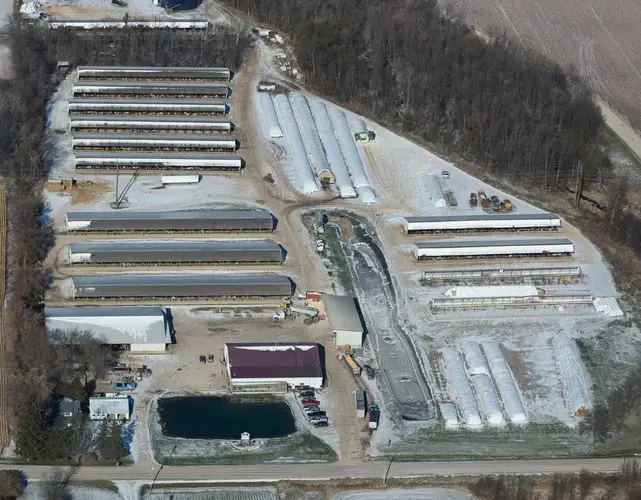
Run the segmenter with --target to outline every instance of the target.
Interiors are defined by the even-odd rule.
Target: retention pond
[[[283,401],[272,399],[241,397],[187,396],[162,398],[158,399],[158,411],[163,432],[166,436],[191,439],[240,439],[241,433],[248,432],[252,438],[274,438],[286,436],[296,431],[294,418],[288,404]]]

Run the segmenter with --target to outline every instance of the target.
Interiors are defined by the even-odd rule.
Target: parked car
[[[327,417],[315,417],[317,418],[310,419],[310,423],[315,424],[321,422],[326,422],[328,421]]]
[[[312,413],[310,412],[320,411],[320,410],[319,406],[308,406],[303,408],[303,411],[307,414]]]
[[[199,358],[199,362],[202,364],[206,364],[207,360],[205,355],[200,355]]]
[[[299,393],[299,397],[302,398],[313,398],[315,395],[314,391],[304,391]]]
[[[214,363],[214,355],[210,354],[209,356],[208,354],[208,362],[212,363],[213,361]]]
[[[315,412],[309,413],[308,412],[307,417],[311,419],[321,417],[325,417],[327,416],[325,411],[317,411]]]
[[[443,169],[442,174],[443,179],[448,179],[450,178],[450,174],[449,171]]]
[[[499,210],[500,208],[501,203],[499,198],[498,197],[494,195],[495,196],[491,196],[490,199],[495,210]]]
[[[329,425],[328,421],[324,420],[326,421],[320,421],[313,423],[313,426],[317,428],[322,427],[326,427]]]
[[[319,406],[320,404],[320,402],[316,400],[306,400],[301,402],[301,404],[304,406]]]

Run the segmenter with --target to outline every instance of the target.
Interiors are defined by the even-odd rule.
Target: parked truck
[[[344,361],[349,370],[352,371],[353,375],[359,377],[361,373],[361,368],[354,360],[351,355],[347,354],[345,354],[343,358]]]
[[[378,428],[379,421],[380,419],[380,408],[376,405],[371,405],[369,408],[369,429],[370,429],[374,430]]]
[[[308,316],[313,317],[317,316],[319,312],[318,309],[312,307],[304,306],[291,305],[289,309],[292,312],[303,314]]]
[[[359,389],[354,392],[355,398],[355,402],[357,418],[365,418],[366,412],[366,394],[364,390]]]

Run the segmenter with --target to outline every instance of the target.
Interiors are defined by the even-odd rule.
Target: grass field
[[[641,4],[636,0],[611,0],[606,2],[594,0],[497,0],[483,2],[472,0],[439,0],[442,5],[451,8],[484,33],[506,33],[525,46],[556,60],[565,68],[574,68],[602,98],[617,110],[625,114],[636,128],[641,128],[641,53],[638,49],[637,31],[641,16]]]

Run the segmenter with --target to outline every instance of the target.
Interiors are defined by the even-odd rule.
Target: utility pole
[[[119,162],[117,162],[116,167],[116,184],[115,195],[116,193],[115,208],[117,209],[119,205]]]

